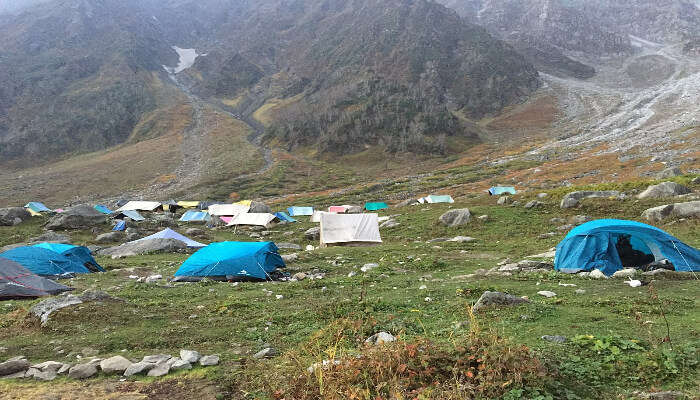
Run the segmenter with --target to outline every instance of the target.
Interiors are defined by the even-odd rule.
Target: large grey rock
[[[642,213],[642,217],[653,222],[659,222],[669,218],[700,218],[700,200],[688,202],[664,205],[648,209]]]
[[[281,242],[283,243],[276,243],[277,247],[280,249],[286,249],[297,250],[301,250],[301,246],[297,244],[291,243],[287,243]]]
[[[31,218],[31,214],[25,209],[21,207],[14,207],[10,208],[6,208],[0,209],[0,226],[14,226],[27,220]]]
[[[167,354],[156,354],[158,355],[153,355],[145,356],[142,360],[142,362],[153,363],[157,364],[163,362],[170,360],[173,357]]]
[[[388,229],[400,226],[401,224],[398,222],[392,219],[389,219],[381,224],[379,227],[381,229]]]
[[[0,364],[0,376],[4,376],[26,371],[30,367],[30,363],[26,359],[22,358],[17,358],[17,357],[6,361]]]
[[[147,375],[153,377],[160,377],[165,375],[169,373],[171,366],[167,361],[162,361],[156,364],[155,367],[149,370]]]
[[[581,200],[592,198],[621,198],[621,193],[618,191],[577,191],[569,193],[564,196],[560,205],[561,208],[572,208],[578,205]]]
[[[51,218],[51,219],[46,226],[47,229],[64,230],[75,229],[86,229],[107,223],[107,217],[92,207],[87,205],[80,205],[69,209],[62,213],[58,214]]]
[[[363,207],[359,206],[352,206],[348,208],[347,207],[346,214],[360,214],[364,212],[364,211]]]
[[[49,370],[36,370],[32,373],[32,377],[37,380],[46,381],[51,381],[55,379],[58,375],[57,370],[47,369]],[[28,371],[27,375],[30,372]]]
[[[682,171],[677,167],[671,167],[665,169],[657,174],[657,178],[661,179],[665,179],[683,175]]]
[[[461,209],[451,210],[443,214],[439,219],[441,223],[450,227],[454,227],[462,225],[469,223],[471,219],[471,215],[470,210],[465,208],[466,209]]]
[[[120,356],[115,356],[102,360],[100,363],[100,369],[104,372],[108,374],[112,374],[116,373],[119,374],[123,374],[126,369],[133,363],[124,357]]]
[[[174,361],[169,363],[170,365],[170,370],[176,371],[177,370],[187,370],[192,369],[192,366],[190,362],[185,361],[178,358],[173,358]]]
[[[199,362],[201,366],[211,366],[218,365],[220,361],[220,357],[217,355],[208,355],[200,358]]]
[[[530,302],[526,299],[505,293],[499,292],[485,291],[472,308],[473,311],[476,312],[488,307],[495,306],[510,306],[517,305]]]
[[[113,258],[118,258],[157,253],[166,253],[183,252],[188,248],[185,243],[181,241],[173,239],[165,239],[159,238],[157,239],[151,239],[126,243],[119,246],[109,248],[100,250],[98,254],[105,256],[110,256]]]
[[[197,351],[189,350],[182,349],[181,351],[180,349],[180,359],[187,362],[194,363],[198,361],[201,356],[200,355]]]
[[[308,229],[305,233],[306,238],[309,240],[315,241],[320,240],[320,227],[315,227]]]
[[[537,208],[542,206],[545,204],[541,202],[536,200],[533,200],[529,202],[524,206],[527,209]]]
[[[272,213],[272,209],[267,205],[264,203],[257,201],[252,201],[250,206],[249,213]]]
[[[156,367],[155,363],[138,362],[132,364],[124,371],[123,376],[127,377],[140,374],[145,374],[152,369]]]
[[[56,243],[71,244],[71,239],[70,235],[57,233],[49,230],[42,234],[36,237],[29,239],[30,243],[47,242]]]
[[[68,374],[69,377],[75,379],[86,379],[98,373],[97,365],[93,363],[86,363],[84,364],[78,364],[70,368]]]
[[[500,196],[497,202],[498,205],[503,205],[510,204],[512,201],[510,197],[508,196]]]
[[[30,314],[38,318],[43,326],[48,322],[48,320],[50,315],[55,312],[63,308],[83,303],[83,301],[77,296],[70,294],[63,296],[57,296],[44,300],[30,308]]]
[[[639,199],[656,198],[671,197],[691,193],[691,190],[685,186],[679,184],[674,182],[662,182],[662,183],[655,185],[650,186],[636,197]]]
[[[113,231],[115,232],[110,232],[99,235],[96,237],[95,242],[101,244],[111,243],[118,242],[124,239],[126,235],[122,232],[118,231]]]

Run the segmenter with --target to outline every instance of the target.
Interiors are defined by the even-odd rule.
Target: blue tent
[[[101,213],[108,215],[112,214],[114,212],[104,205],[95,205],[94,208]]]
[[[124,221],[118,221],[115,225],[112,230],[115,231],[125,231],[126,229],[126,222]]]
[[[618,249],[620,242],[630,244],[633,250],[648,255],[650,259],[657,261],[665,259],[671,262],[677,271],[700,271],[700,251],[683,243],[679,240],[660,229],[652,226],[634,221],[607,219],[602,219],[589,222],[572,229],[562,241],[556,246],[555,269],[563,272],[572,273],[597,269],[609,276],[624,267]]]
[[[369,202],[365,204],[365,210],[370,211],[377,211],[385,209],[387,209],[390,207],[384,202]]]
[[[288,214],[293,217],[296,216],[309,216],[313,215],[314,211],[313,207],[298,207],[292,206],[294,207],[289,207],[287,210]]]
[[[125,218],[129,218],[134,221],[144,221],[145,219],[141,214],[134,210],[123,210],[125,211],[120,211],[112,216],[113,218],[118,219]]]
[[[50,250],[65,256],[70,259],[84,266],[93,272],[104,272],[104,270],[92,256],[91,251],[86,247],[67,244],[51,243],[40,243],[33,246]]]
[[[79,274],[92,272],[83,265],[68,257],[59,253],[44,248],[31,246],[25,246],[9,250],[0,254],[0,258],[8,259],[16,262],[37,275],[44,276],[59,276],[78,273]]]
[[[289,216],[287,213],[283,212],[277,212],[273,214],[281,221],[284,222],[289,222],[289,223],[293,222],[297,222],[297,220]]]
[[[149,236],[136,240],[131,243],[145,240],[162,238],[165,239],[175,239],[184,242],[188,247],[193,248],[201,248],[206,246],[206,245],[195,241],[188,238],[169,228],[164,229],[164,230]]]
[[[181,222],[207,222],[211,220],[211,218],[208,212],[197,211],[193,210],[187,210],[179,220]]]
[[[277,268],[284,267],[285,264],[280,255],[277,246],[271,242],[217,242],[199,250],[191,256],[183,263],[175,274],[175,277],[199,277],[222,278],[228,280],[244,278],[252,278],[264,280],[269,278],[269,274]]]
[[[488,191],[490,195],[495,195],[512,194],[512,195],[516,194],[516,189],[513,187],[502,187],[498,186],[500,187],[491,187]]]

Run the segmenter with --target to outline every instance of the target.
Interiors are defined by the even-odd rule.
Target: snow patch
[[[177,74],[191,67],[199,56],[206,56],[206,54],[197,54],[196,49],[183,49],[176,46],[171,46],[178,54],[179,58],[179,62],[176,68],[170,67],[163,65],[163,67],[168,73],[173,74]]]

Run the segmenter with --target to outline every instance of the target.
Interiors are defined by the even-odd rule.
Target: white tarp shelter
[[[236,216],[240,214],[246,214],[250,209],[250,205],[234,204],[216,204],[208,207],[208,211],[210,215],[217,216]]]
[[[163,205],[159,202],[139,201],[130,201],[115,211],[118,212],[125,211],[153,211],[157,209]]]
[[[277,218],[275,215],[267,213],[245,213],[237,215],[233,218],[229,224],[229,226],[236,226],[240,225],[257,226],[267,227],[271,225]]]
[[[380,235],[377,214],[343,214],[323,213],[320,217],[320,242],[322,247],[333,245],[374,244],[383,243]]]
[[[314,212],[311,217],[311,222],[316,223],[320,223],[321,219],[321,215],[329,213],[322,211],[314,211]]]

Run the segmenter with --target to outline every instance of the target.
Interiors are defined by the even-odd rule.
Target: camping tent
[[[104,272],[104,270],[92,256],[91,251],[86,247],[67,244],[49,243],[40,243],[33,246],[50,250],[65,256],[75,262],[84,266],[92,272]]]
[[[320,220],[320,238],[321,246],[351,244],[368,244],[381,243],[382,241],[379,230],[377,214],[342,214],[322,213]]]
[[[287,210],[288,214],[293,217],[298,216],[312,216],[314,212],[314,211],[313,207],[300,207],[292,206],[294,207],[289,207]]]
[[[282,222],[292,223],[293,222],[297,222],[297,220],[289,216],[287,213],[283,212],[275,212],[274,215]]]
[[[87,267],[66,256],[44,248],[31,246],[24,246],[9,250],[0,254],[0,258],[8,259],[17,262],[35,274],[42,276],[61,276],[73,274],[84,274],[92,272]]]
[[[445,203],[454,203],[454,201],[452,197],[448,195],[431,195],[418,199],[418,201],[422,204],[426,203],[430,204]]]
[[[115,211],[117,212],[126,211],[154,211],[163,206],[160,202],[144,201],[130,201]]]
[[[516,194],[516,189],[513,187],[504,187],[498,186],[496,187],[491,187],[488,191],[490,195],[495,195],[512,194],[512,195]]]
[[[134,221],[144,221],[145,219],[143,216],[136,211],[130,210],[124,210],[126,211],[115,212],[112,216],[113,219],[118,219],[129,218]]]
[[[328,212],[333,213],[345,213],[352,206],[348,205],[344,205],[340,206],[331,206],[328,208]]]
[[[386,209],[390,208],[389,207],[385,202],[370,202],[365,204],[365,210],[370,211],[376,211]]]
[[[206,245],[190,239],[185,236],[180,234],[172,229],[167,228],[152,235],[136,240],[131,243],[152,239],[175,239],[185,243],[187,247],[194,248],[201,248],[206,246]]]
[[[185,261],[175,274],[176,280],[194,280],[191,278],[200,278],[207,277],[214,279],[230,280],[243,278],[251,279],[251,278],[264,280],[269,278],[269,274],[277,268],[286,267],[277,247],[273,242],[220,242],[213,243],[206,247],[199,250]]]
[[[202,203],[201,201],[197,207],[198,209],[203,211],[208,210],[208,208],[214,205],[217,205],[226,204],[222,202],[210,201],[203,201]]]
[[[0,258],[0,299],[31,297],[37,297],[56,294],[73,289],[39,276],[33,273],[18,263],[7,259]]]
[[[162,203],[163,210],[169,212],[174,213],[181,207],[176,201],[171,199]]]
[[[209,206],[208,211],[210,215],[215,216],[234,216],[240,214],[249,212],[250,207],[249,205],[233,204],[217,204]]]
[[[606,275],[610,275],[626,266],[633,267],[665,259],[671,262],[678,271],[700,271],[700,251],[689,246],[660,229],[652,226],[634,221],[607,219],[602,219],[589,222],[572,229],[562,241],[556,246],[555,269],[564,272],[573,273],[598,269]]]
[[[240,225],[258,226],[269,227],[274,221],[278,220],[276,216],[272,214],[266,213],[247,213],[243,214],[240,214],[234,217],[232,221],[228,224],[237,226]]]
[[[98,211],[103,214],[109,215],[113,213],[114,212],[104,205],[95,205],[94,208]]]
[[[34,216],[40,215],[41,213],[48,212],[53,212],[42,203],[40,202],[29,202],[24,206],[31,215]]]
[[[207,212],[191,210],[187,210],[182,216],[179,221],[182,222],[209,222],[211,219],[210,215]]]
[[[183,208],[187,208],[191,209],[196,208],[199,206],[200,202],[198,201],[179,201],[178,200],[177,205]]]

